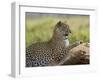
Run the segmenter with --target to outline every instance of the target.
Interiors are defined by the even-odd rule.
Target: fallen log
[[[70,50],[68,55],[66,56],[65,57],[58,65],[74,65],[85,64],[89,64],[90,63],[90,59],[89,48],[89,44],[87,43],[83,43],[78,46]]]

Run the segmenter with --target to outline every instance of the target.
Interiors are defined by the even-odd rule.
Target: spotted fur
[[[65,56],[66,56],[68,52],[72,47],[70,47],[70,49],[65,46],[64,39],[67,38],[65,37],[69,35],[70,32],[71,34],[71,32],[68,25],[59,21],[55,26],[54,32],[52,37],[50,41],[46,42],[37,43],[33,44],[26,48],[26,67],[31,67],[46,66],[53,66],[59,64],[60,62],[64,57]]]

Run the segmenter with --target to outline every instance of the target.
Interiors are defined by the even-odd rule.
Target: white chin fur
[[[66,39],[64,41],[66,47],[69,46],[69,41],[70,40]]]

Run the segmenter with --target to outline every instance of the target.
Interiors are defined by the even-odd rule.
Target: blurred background
[[[61,21],[69,25],[72,32],[72,33],[69,37],[70,43],[75,42],[77,40],[82,40],[84,42],[89,42],[89,15],[83,15],[67,14],[62,14],[46,13],[38,13],[26,12],[25,15],[25,19],[26,35],[26,47],[32,44],[33,43],[47,41],[51,39],[53,32],[55,26],[58,21]]]

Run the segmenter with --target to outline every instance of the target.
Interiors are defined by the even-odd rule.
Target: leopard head
[[[61,37],[65,40],[67,37],[68,39],[68,37],[71,32],[71,31],[68,24],[62,23],[64,22],[59,21],[55,26],[55,32]]]

